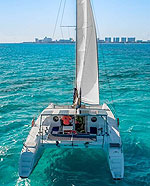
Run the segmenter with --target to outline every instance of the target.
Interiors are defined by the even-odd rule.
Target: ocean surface
[[[19,179],[18,172],[18,163],[22,145],[26,138],[31,128],[31,121],[33,116],[37,117],[44,108],[51,102],[59,104],[71,104],[73,97],[73,90],[75,78],[75,45],[67,44],[0,44],[0,186],[4,185],[9,186],[98,186],[146,186],[150,185],[150,44],[109,44],[99,45],[99,65],[100,87],[100,94],[101,104],[106,101],[109,106],[113,107],[118,118],[120,118],[120,130],[123,144],[125,160],[125,173],[123,181],[113,182],[105,155],[101,150],[81,149],[67,149],[62,150],[50,149],[46,149],[38,164],[29,178],[24,180]]]

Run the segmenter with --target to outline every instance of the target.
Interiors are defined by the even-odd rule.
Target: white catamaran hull
[[[118,125],[114,116],[109,108],[106,104],[103,105],[103,109],[106,109],[110,111],[106,111],[108,115],[107,119],[108,123],[108,131],[109,135],[110,136],[106,137],[105,144],[105,150],[107,153],[107,157],[111,173],[113,178],[116,180],[122,179],[124,175],[124,158],[122,145]]]
[[[19,163],[19,174],[21,178],[25,178],[29,177],[29,176],[32,172],[38,161],[43,153],[44,149],[42,144],[41,146],[41,136],[38,135],[39,129],[38,127],[32,127],[32,128],[28,136],[26,141],[23,146],[23,148],[21,152]],[[37,121],[38,123],[38,120]]]
[[[109,108],[105,103],[102,107],[102,111],[105,111],[107,114],[107,123],[105,127],[104,131],[101,132],[100,135],[91,135],[87,137],[84,134],[84,138],[76,134],[69,134],[64,137],[59,138],[54,136],[54,140],[49,137],[50,133],[46,131],[48,125],[44,126],[44,123],[49,117],[49,115],[45,116],[44,114],[44,118],[42,122],[41,117],[42,113],[49,112],[50,109],[52,109],[52,105],[49,105],[41,114],[35,123],[36,124],[32,127],[30,132],[25,143],[21,152],[19,164],[19,176],[23,178],[25,178],[29,177],[41,156],[45,148],[95,148],[102,149],[106,152],[110,168],[110,170],[114,179],[122,179],[124,174],[124,159],[122,150],[122,146],[121,142],[120,135],[116,120],[113,115]],[[43,123],[43,128],[40,127],[41,123],[39,122]],[[64,109],[60,109],[61,112]],[[52,123],[49,124],[52,125]]]

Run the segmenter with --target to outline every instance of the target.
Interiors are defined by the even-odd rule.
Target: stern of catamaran
[[[19,167],[19,173],[20,177],[24,178],[29,176],[36,165],[45,148],[94,148],[103,149],[107,152],[108,156],[108,160],[110,165],[111,172],[114,179],[119,179],[123,178],[124,167],[123,165],[124,161],[123,156],[122,147],[119,130],[115,119],[107,105],[99,106],[87,106],[83,105],[79,108],[75,109],[70,106],[59,106],[50,104],[46,109],[45,108],[38,118],[35,123],[32,127],[30,132],[24,145],[21,153]]]
[[[69,148],[70,147],[78,148],[91,147],[99,147],[104,145],[104,136],[108,133],[107,118],[107,113],[105,109],[104,108],[103,110],[101,106],[87,106],[83,105],[79,108],[77,109],[73,108],[70,106],[59,106],[53,105],[53,108],[49,108],[49,107],[42,112],[40,116],[40,120],[39,127],[41,138],[41,143],[46,146],[53,147],[53,146]]]

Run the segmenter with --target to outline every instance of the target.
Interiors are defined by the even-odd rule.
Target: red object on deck
[[[117,124],[119,127],[119,118],[117,118]]]
[[[34,117],[32,120],[32,128],[34,126],[35,122]]]
[[[75,130],[71,130],[67,132],[69,133],[67,134],[73,134],[77,135],[77,132]]]
[[[70,120],[72,120],[71,116],[63,116],[62,118],[64,126],[65,125],[69,125],[70,124]]]

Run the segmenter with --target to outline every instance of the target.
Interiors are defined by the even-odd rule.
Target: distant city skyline
[[[100,43],[117,43],[115,44],[120,43],[148,43],[149,45],[150,41],[150,40],[138,40],[134,37],[112,37],[114,38],[110,37],[105,37],[105,39],[103,39],[97,38],[97,42]],[[30,41],[28,42],[22,42],[25,43],[34,43],[38,44],[47,43],[73,43],[77,42],[72,38],[66,39],[61,38],[57,40],[55,40],[49,37],[45,36],[44,38],[35,38],[35,40],[31,42]]]
[[[113,43],[122,42],[129,42],[144,41],[150,41],[150,40],[139,40],[135,38],[137,37],[105,37],[104,39],[98,38],[97,37],[98,41],[102,40],[100,41],[111,42],[115,42]],[[64,40],[65,41],[69,41],[73,42],[76,41],[72,38],[66,39],[61,38],[57,40],[55,40],[52,38],[45,36],[43,39],[35,38],[35,42],[37,43],[48,42],[46,43],[54,41],[60,41]]]
[[[42,1],[40,0],[17,0],[9,1],[11,0],[1,1],[0,12],[0,23],[1,27],[0,32],[0,43],[14,42],[33,41],[33,38],[37,37],[40,38],[47,36],[54,39],[67,38],[71,38],[75,39],[75,28],[60,28],[60,25],[75,25],[75,18],[76,14],[75,5],[76,0],[66,0],[66,6],[64,14],[63,19],[61,17],[63,9],[64,1],[63,1],[57,26],[55,34],[53,34],[58,10],[60,2],[60,0],[51,1],[47,0]],[[96,24],[98,28],[97,31],[98,38],[103,39],[106,37],[121,37],[136,37],[137,40],[150,40],[150,25],[148,22],[150,19],[150,13],[149,9],[150,5],[150,0],[121,0],[91,0],[94,8],[94,13],[96,16]]]

